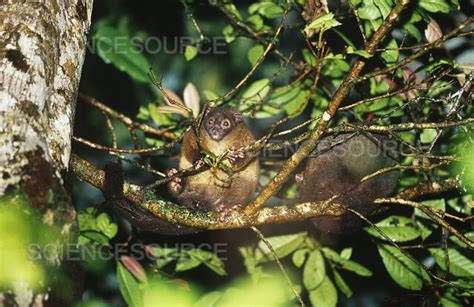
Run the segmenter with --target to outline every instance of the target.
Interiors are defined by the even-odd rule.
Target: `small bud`
[[[120,260],[127,270],[136,278],[141,282],[145,283],[146,281],[147,283],[147,277],[144,269],[141,265],[135,258],[128,256],[125,255],[120,257]]]

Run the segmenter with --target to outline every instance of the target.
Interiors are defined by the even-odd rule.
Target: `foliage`
[[[472,248],[459,238],[473,239],[474,234],[467,224],[472,213],[474,177],[472,151],[472,125],[455,124],[460,120],[472,117],[472,105],[458,97],[466,96],[460,80],[467,77],[467,69],[452,56],[452,50],[437,48],[447,39],[446,34],[459,25],[453,21],[463,7],[456,1],[421,0],[413,2],[397,19],[393,28],[372,53],[367,47],[369,39],[383,27],[383,22],[400,2],[395,0],[351,0],[347,7],[335,8],[306,20],[299,18],[301,12],[307,13],[303,1],[251,1],[241,4],[226,1],[210,0],[207,8],[216,10],[223,21],[210,21],[198,14],[203,9],[197,1],[183,1],[186,14],[186,30],[193,38],[172,61],[164,56],[155,63],[154,55],[135,51],[132,38],[139,37],[143,43],[149,34],[140,30],[125,16],[118,18],[107,17],[96,23],[94,39],[105,43],[96,45],[98,57],[115,67],[133,80],[140,106],[136,120],[165,130],[178,138],[198,116],[201,105],[227,105],[236,107],[250,118],[260,133],[268,133],[269,122],[282,131],[281,137],[312,129],[332,101],[338,88],[346,82],[352,82],[346,99],[330,123],[334,131],[354,126],[361,130],[366,126],[382,127],[379,132],[389,134],[403,143],[400,191],[426,184],[433,186],[461,176],[460,188],[453,193],[440,193],[417,199],[415,208],[400,204],[398,213],[370,222],[364,229],[363,240],[372,242],[371,260],[365,261],[357,244],[348,243],[340,250],[325,246],[310,233],[302,232],[267,237],[274,252],[264,242],[238,247],[249,279],[245,282],[234,281],[216,290],[183,279],[204,266],[221,278],[227,275],[223,261],[213,252],[197,248],[181,249],[157,245],[147,248],[153,259],[144,262],[128,259],[116,262],[116,274],[120,291],[127,305],[142,306],[159,300],[163,304],[211,306],[237,304],[253,304],[271,306],[288,305],[292,297],[292,287],[314,306],[334,306],[355,295],[359,289],[353,279],[369,285],[372,278],[390,278],[395,292],[401,288],[421,296],[433,292],[440,304],[462,306],[474,294]],[[107,245],[117,232],[117,226],[107,215],[88,209],[79,215],[81,231],[80,243]],[[215,55],[202,54],[201,49],[212,35],[224,36],[228,53],[222,61]],[[145,135],[146,144],[159,147],[151,156],[157,159],[169,156],[170,152],[162,148],[171,142],[166,137]],[[282,272],[274,271],[276,258],[281,260],[285,268],[291,268],[290,276],[294,286],[288,286],[283,279],[271,284],[270,280]],[[180,79],[172,85],[177,88],[189,82],[196,84],[202,95],[186,86],[182,99],[167,87],[173,79]],[[361,77],[348,80],[348,74],[359,60],[366,64]],[[154,84],[149,80],[148,67],[157,68],[163,78]],[[269,166],[262,172],[263,182],[267,182],[277,171]],[[121,50],[115,50],[107,42],[126,37]],[[148,169],[150,156],[131,161]],[[296,147],[301,140],[288,138],[287,143]],[[274,124],[278,119],[295,124],[288,126]],[[439,223],[439,219],[455,226],[454,231]],[[375,262],[384,266],[386,271],[376,271]],[[136,132],[134,125],[127,127],[132,134]],[[441,123],[455,123],[445,128]],[[135,149],[144,144],[135,142]],[[142,267],[145,262],[151,269]]]
[[[42,222],[40,212],[30,206],[27,196],[18,190],[13,190],[0,197],[0,233],[3,234],[0,238],[0,268],[3,272],[0,276],[0,287],[5,288],[10,288],[18,282],[21,281],[33,289],[41,290],[48,286],[54,285],[58,276],[54,276],[48,275],[49,270],[56,265],[63,255],[63,246],[67,246],[65,240],[60,234],[59,230],[52,226],[47,225]]]

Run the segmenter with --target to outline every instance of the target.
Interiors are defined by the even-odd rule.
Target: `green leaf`
[[[334,27],[341,25],[341,23],[334,18],[334,14],[332,13],[325,13],[314,20],[304,28],[304,32],[308,35],[311,31],[312,30],[318,29],[323,32]]]
[[[240,13],[236,6],[233,3],[227,2],[224,5],[225,9],[227,10],[238,19],[241,20],[242,20],[241,14]]]
[[[449,272],[454,275],[460,277],[474,277],[474,262],[470,259],[462,254],[456,249],[452,248],[448,248],[447,253],[448,251],[449,267]],[[446,253],[444,249],[438,248],[430,248],[428,249],[435,259],[440,268],[444,270],[444,271],[448,271],[446,260]]]
[[[316,66],[317,61],[316,57],[307,49],[306,48],[302,49],[302,55],[305,61],[305,62],[314,67]]]
[[[150,117],[153,122],[159,126],[164,126],[172,124],[173,122],[171,115],[172,114],[160,113],[156,105],[152,103],[148,103],[148,110]]]
[[[350,248],[345,248],[340,252],[340,256],[344,259],[350,259],[353,250],[352,247]]]
[[[283,8],[274,3],[270,1],[261,1],[250,5],[248,10],[249,14],[254,14],[258,12],[261,15],[269,19],[271,19],[275,18],[279,16],[284,12]]]
[[[443,13],[448,13],[450,10],[450,5],[444,0],[420,0],[418,3],[419,6],[432,13],[442,12]]]
[[[306,258],[306,255],[309,251],[310,250],[306,248],[295,251],[292,255],[292,260],[295,266],[299,268],[303,265]]]
[[[457,245],[462,248],[467,248],[467,245],[463,242],[459,241],[461,240],[454,235],[449,237],[450,240]],[[474,241],[474,231],[470,231],[472,232],[463,233],[463,235],[467,238],[472,241]]]
[[[221,276],[226,276],[227,274],[227,272],[225,270],[225,266],[223,262],[219,259],[216,257],[208,261],[204,262],[205,267],[206,266],[217,274]]]
[[[247,17],[247,22],[253,25],[253,28],[258,31],[262,29],[264,25],[264,23],[263,19],[260,15],[254,14],[256,15],[251,15],[248,19]]]
[[[282,258],[290,254],[298,248],[302,244],[306,237],[306,232],[301,233],[279,236],[271,237],[267,238],[267,240],[273,248],[278,258]],[[273,260],[273,256],[265,243],[261,241],[259,242],[255,256],[256,262],[259,263]]]
[[[402,216],[391,216],[375,224],[383,233],[396,242],[405,242],[413,240],[420,237],[421,233],[412,219]],[[385,239],[376,229],[371,227],[368,227],[364,230],[371,235],[378,238]]]
[[[380,11],[379,11],[375,5],[371,4],[366,4],[361,8],[356,10],[357,14],[361,19],[368,20],[374,20],[380,17],[381,17]]]
[[[206,266],[213,271],[219,275],[223,276],[227,275],[224,268],[224,262],[215,255],[214,253],[207,251],[199,249],[193,249],[191,250],[186,252],[190,257],[195,258],[199,260]]]
[[[413,37],[419,42],[421,39],[422,38],[421,33],[418,29],[417,27],[410,23],[408,23],[403,26],[403,27],[408,33],[409,34]]]
[[[385,19],[389,14],[391,10],[392,1],[382,0],[373,0],[374,3],[379,10],[382,15],[382,18]]]
[[[101,213],[97,218],[97,225],[98,229],[110,239],[111,239],[117,234],[118,230],[118,228],[116,224],[111,222],[111,220],[109,216],[105,213]]]
[[[455,289],[453,288],[449,287],[451,288],[447,288],[445,292],[440,299],[439,304],[439,306],[448,307],[460,307],[465,306],[456,296],[453,290]]]
[[[381,244],[377,246],[379,253],[381,256],[384,264],[389,274],[394,281],[402,287],[411,290],[420,290],[423,285],[422,271],[421,267],[399,251],[396,247],[386,244]]]
[[[247,55],[248,59],[252,66],[254,66],[257,62],[259,58],[260,58],[264,51],[264,47],[261,45],[255,45],[248,51]]]
[[[326,76],[337,79],[342,77],[349,71],[350,67],[346,60],[339,59],[335,58],[324,58],[321,74],[325,76]]]
[[[109,238],[104,234],[98,231],[92,230],[87,230],[85,231],[81,231],[80,235],[83,237],[96,242],[100,244],[101,245],[105,246],[109,244]]]
[[[314,250],[309,253],[309,256],[304,267],[303,274],[303,281],[304,285],[307,290],[312,290],[318,287],[323,281],[326,275],[324,259],[320,250]]]
[[[191,257],[187,257],[183,255],[184,256],[180,257],[176,265],[176,269],[174,269],[178,272],[190,270],[198,266],[202,263],[202,261],[196,258]]]
[[[124,299],[128,306],[137,307],[143,306],[143,299],[139,289],[138,283],[136,279],[132,275],[120,262],[117,262],[117,277],[120,291]]]
[[[223,28],[222,32],[225,38],[226,43],[228,43],[228,44],[232,42],[236,39],[235,31],[232,25],[228,25]]]
[[[195,58],[198,52],[197,48],[193,46],[189,45],[187,47],[186,45],[184,56],[185,54],[185,59],[188,61],[190,61]]]
[[[360,264],[354,261],[349,260],[342,257],[336,252],[333,250],[329,248],[326,247],[322,249],[323,252],[325,257],[331,261],[337,264],[342,268],[355,273],[361,276],[372,276],[372,272],[371,271]]]
[[[420,139],[422,143],[427,144],[431,143],[435,138],[437,134],[437,130],[435,129],[424,129],[420,135]]]
[[[391,38],[386,47],[386,48],[390,49],[382,52],[381,55],[382,58],[386,64],[392,64],[398,61],[399,57],[398,45],[395,39]]]
[[[217,304],[223,295],[221,292],[217,291],[212,291],[208,293],[207,293],[200,298],[193,306],[198,307],[214,307],[218,306]]]
[[[142,82],[148,82],[148,71],[149,63],[145,56],[137,49],[132,45],[131,40],[127,33],[125,33],[114,27],[105,23],[99,23],[98,29],[93,38],[96,43],[96,48],[99,56],[104,62],[113,64],[115,67],[124,72],[137,81]]]
[[[344,280],[337,270],[333,269],[332,271],[334,276],[334,280],[337,287],[347,298],[349,298],[353,295],[352,291],[349,286]]]
[[[367,59],[372,57],[373,55],[364,50],[353,50],[355,49],[351,46],[350,46],[348,47],[347,48],[347,53],[350,54],[355,54],[363,57]]]
[[[293,117],[297,116],[303,112],[309,100],[308,97],[309,91],[302,89],[299,83],[292,86],[284,86],[276,89],[270,98],[270,103],[277,106],[281,105],[287,114]]]
[[[441,199],[429,200],[427,200],[422,202],[422,204],[427,206],[445,211],[446,209],[446,203],[444,198]],[[431,220],[431,218],[429,217],[419,209],[417,207],[414,212],[416,216],[426,219]]]
[[[172,261],[177,259],[178,255],[177,256],[178,251],[174,248],[165,248],[158,246],[157,245],[154,249],[154,255],[156,259],[156,265],[160,268],[164,267],[166,265]]]
[[[242,97],[242,102],[245,104],[261,104],[263,97],[264,99],[270,90],[270,80],[266,78],[265,79],[261,79],[254,82],[243,92]]]
[[[329,307],[337,305],[337,291],[334,285],[330,279],[326,276],[323,280],[319,287],[313,290],[309,291],[309,296],[311,303],[313,307]]]
[[[202,93],[204,96],[206,100],[212,100],[217,99],[220,97],[217,94],[209,90],[204,90]]]

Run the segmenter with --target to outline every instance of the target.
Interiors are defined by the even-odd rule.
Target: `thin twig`
[[[300,295],[296,289],[289,276],[277,255],[273,247],[260,230],[254,226],[251,227],[251,229],[255,232],[262,242],[264,242],[270,251],[275,261],[279,267],[281,271],[289,285],[298,301],[299,301],[301,306],[304,307],[305,305]]]

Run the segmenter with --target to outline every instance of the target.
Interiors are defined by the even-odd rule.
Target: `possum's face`
[[[225,136],[229,134],[238,124],[242,122],[242,117],[241,113],[235,110],[231,109],[217,109],[213,110],[209,110],[205,115],[203,124],[206,132],[213,140],[218,141],[222,140]]]

